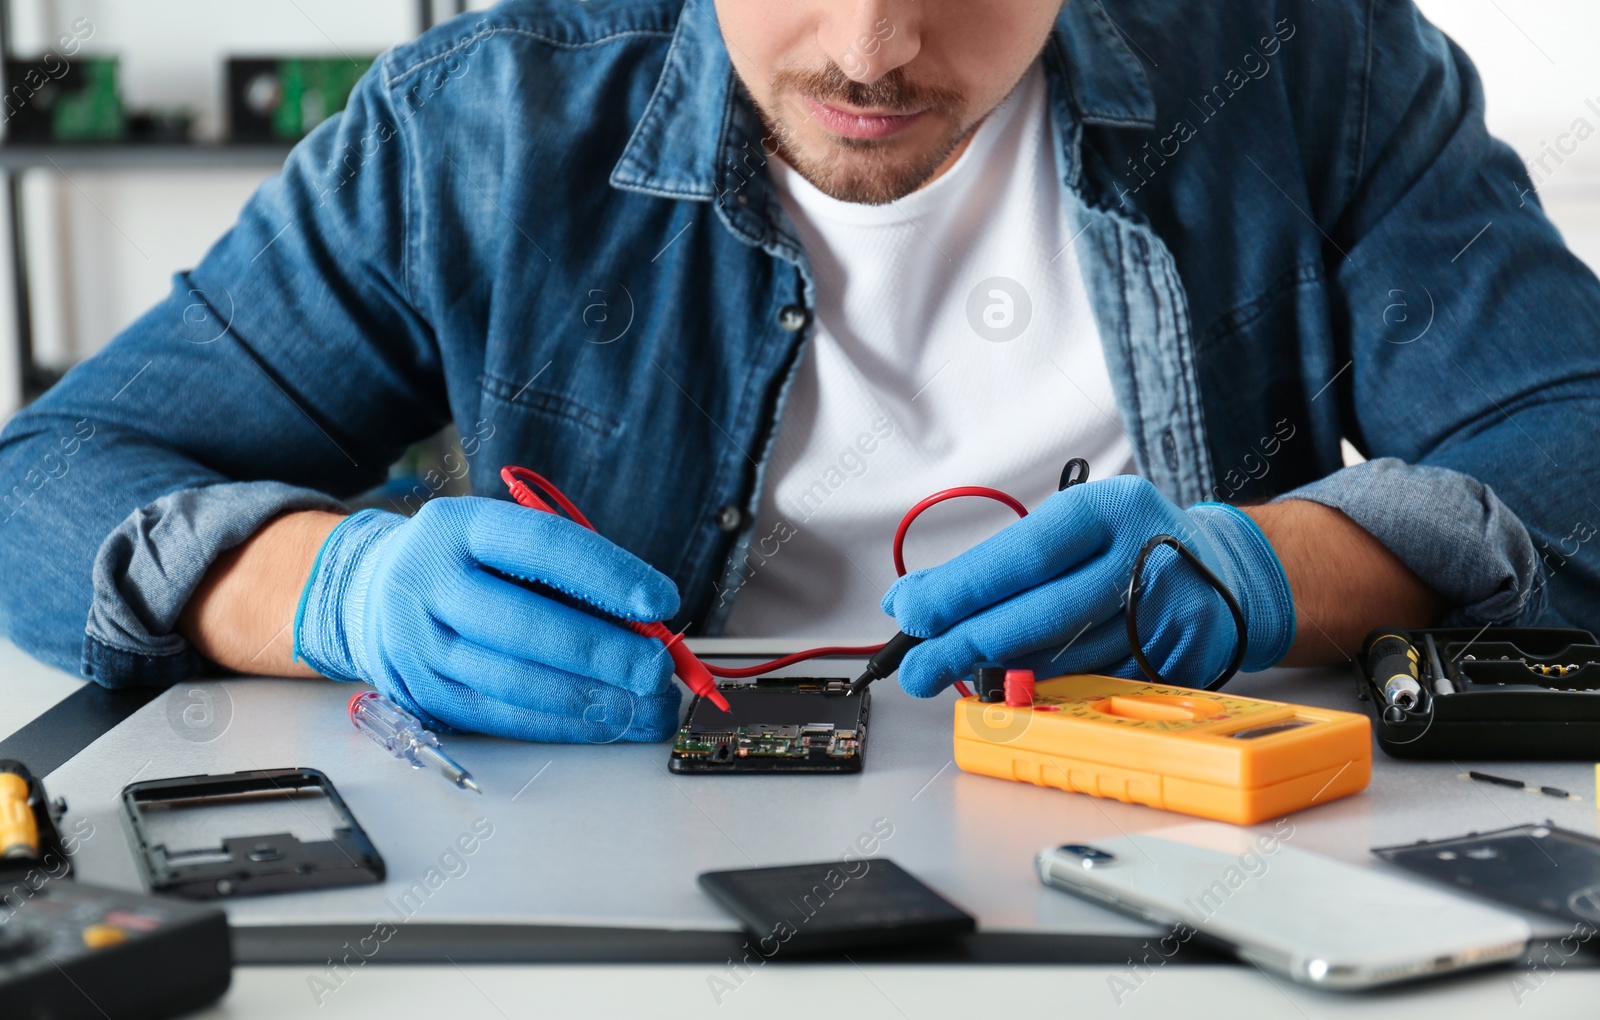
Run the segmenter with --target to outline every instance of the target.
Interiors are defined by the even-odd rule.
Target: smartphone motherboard
[[[719,682],[718,688],[733,709],[728,714],[697,695],[677,733],[669,763],[670,771],[684,774],[793,773],[854,773],[862,769],[871,692],[848,695],[849,679],[833,677],[761,677],[753,683]]]

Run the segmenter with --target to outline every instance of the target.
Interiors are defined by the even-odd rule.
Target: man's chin
[[[955,150],[970,132],[966,132],[930,149],[925,147],[909,151],[907,145],[879,140],[832,139],[828,141],[780,146],[779,153],[787,164],[821,192],[839,201],[868,205],[889,204],[915,192],[936,176]]]
[[[818,190],[838,201],[866,205],[885,205],[896,201],[918,190],[931,176],[897,172],[891,176],[861,171],[855,167],[841,166],[838,162],[795,166],[796,171]]]

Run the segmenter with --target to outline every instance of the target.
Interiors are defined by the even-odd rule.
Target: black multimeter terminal
[[[979,662],[974,664],[973,675],[979,701],[986,703],[996,703],[1005,701],[1004,684],[1006,668],[998,663],[988,662]]]

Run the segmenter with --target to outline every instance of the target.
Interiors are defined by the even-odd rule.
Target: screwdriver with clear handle
[[[410,763],[413,768],[433,768],[456,786],[482,794],[481,789],[468,771],[444,752],[436,735],[423,726],[418,719],[375,691],[366,691],[355,694],[348,703],[348,715],[355,726],[395,757]]]

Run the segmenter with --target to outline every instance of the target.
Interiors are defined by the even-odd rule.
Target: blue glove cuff
[[[1269,541],[1254,520],[1234,506],[1218,503],[1199,503],[1186,512],[1220,552],[1223,560],[1220,576],[1233,592],[1246,617],[1249,649],[1240,669],[1250,672],[1266,669],[1280,661],[1292,646],[1296,630],[1296,614],[1287,577]]]
[[[404,516],[369,508],[343,519],[328,535],[318,553],[300,598],[294,622],[294,657],[328,678],[344,681],[372,681],[377,674],[362,661],[358,651],[367,645],[360,638],[375,555],[369,555],[387,536],[405,522]]]

